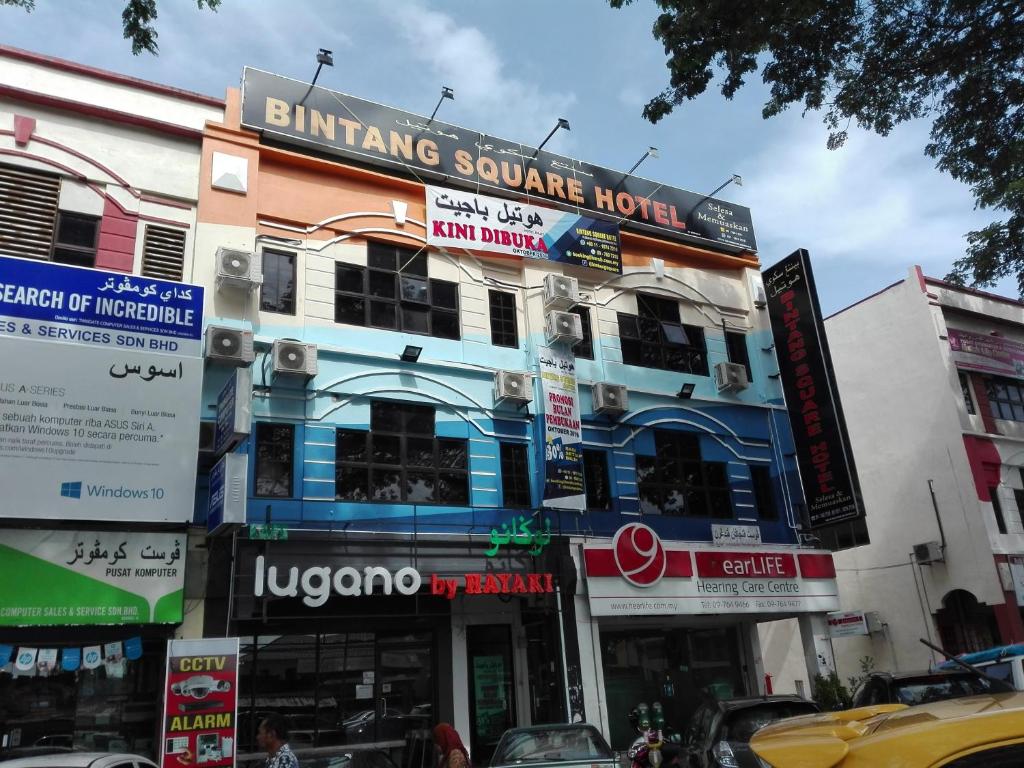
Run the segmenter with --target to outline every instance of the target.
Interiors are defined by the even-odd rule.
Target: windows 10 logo
[[[82,483],[80,480],[75,482],[62,482],[60,488],[60,496],[67,498],[81,499]]]

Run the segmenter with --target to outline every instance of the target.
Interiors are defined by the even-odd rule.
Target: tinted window
[[[747,743],[757,730],[767,725],[786,718],[817,713],[818,708],[810,702],[773,702],[726,713],[721,730],[721,740],[737,743]]]
[[[528,762],[535,761],[550,762],[554,761],[575,760],[608,759],[613,757],[611,750],[597,731],[591,727],[578,728],[536,729],[507,732],[502,738],[491,761],[491,765],[500,765],[520,761]]]
[[[990,690],[991,684],[987,680],[970,675],[959,676],[935,675],[901,680],[894,684],[895,694],[895,702],[909,705],[913,705],[985,693]]]

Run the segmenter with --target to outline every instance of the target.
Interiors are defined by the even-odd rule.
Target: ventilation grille
[[[146,225],[145,232],[143,254],[142,275],[149,277],[180,281],[183,276],[186,235],[185,230],[150,225]]]
[[[0,254],[49,260],[59,199],[60,181],[58,177],[44,174],[25,169],[18,169],[7,166],[0,166]]]

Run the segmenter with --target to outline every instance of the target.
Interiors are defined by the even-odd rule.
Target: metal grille
[[[27,169],[0,166],[0,254],[49,260],[59,199],[60,181],[59,177]]]
[[[185,230],[148,225],[145,230],[142,271],[143,276],[180,281],[183,275],[186,235]]]

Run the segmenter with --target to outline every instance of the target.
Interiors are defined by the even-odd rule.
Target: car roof
[[[874,671],[870,673],[869,677],[885,678],[897,682],[904,680],[919,678],[936,677],[977,677],[977,675],[971,671],[955,665],[953,668],[946,669],[926,670],[903,672],[894,672]]]
[[[908,707],[897,704],[881,705],[801,717],[766,726],[755,734],[750,744],[757,755],[777,768],[811,764],[825,768],[842,765],[847,756],[855,760],[857,765],[886,765],[894,754],[907,755],[907,760],[900,764],[908,768],[933,765],[950,757],[988,746],[1024,740],[1024,693],[1016,692],[964,697]]]
[[[87,768],[98,761],[114,763],[137,761],[152,766],[152,760],[136,755],[124,753],[90,752],[59,752],[43,756],[17,758],[2,762],[3,768],[51,768],[56,765],[62,768]]]
[[[1000,660],[1007,657],[1018,656],[1024,656],[1024,644],[1011,644],[1013,645],[998,646],[981,651],[958,655],[956,658],[970,664],[986,663]],[[962,669],[955,661],[947,660],[937,665],[937,669]]]

